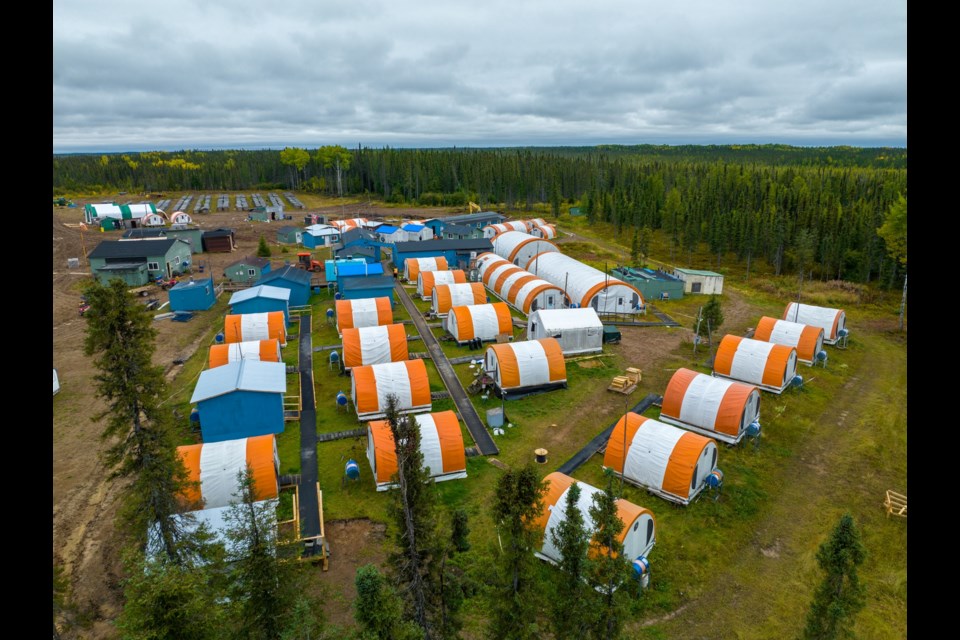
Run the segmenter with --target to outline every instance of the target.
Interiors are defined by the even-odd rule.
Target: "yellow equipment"
[[[473,213],[476,212],[478,213],[482,211],[482,208],[477,204],[471,201],[469,203],[468,201],[469,209],[469,213]]]

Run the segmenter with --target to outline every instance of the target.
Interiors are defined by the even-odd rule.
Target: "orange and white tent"
[[[640,292],[636,287],[559,252],[546,252],[538,255],[524,267],[535,275],[563,289],[569,297],[572,304],[581,307],[593,307],[598,314],[609,313],[637,314],[644,311],[644,301]]]
[[[527,232],[528,227],[525,221],[510,221],[501,223],[489,225],[482,229],[484,239],[485,238],[494,238],[502,233],[513,231]]]
[[[418,413],[432,410],[432,402],[428,374],[423,360],[417,359],[400,362],[387,363],[353,368],[351,372],[351,395],[359,420],[366,421],[384,417],[388,394],[394,394],[398,400],[398,413]]]
[[[845,314],[844,310],[790,302],[786,307],[782,319],[788,321],[820,327],[824,330],[824,344],[833,345],[848,333],[845,322]]]
[[[394,362],[401,362],[408,359],[407,336],[403,324],[396,323],[388,325],[348,329],[343,330],[343,366],[348,369],[355,367]]]
[[[393,324],[392,300],[388,297],[336,300],[337,331],[341,336],[344,330],[387,325]]]
[[[560,287],[535,276],[529,272],[494,254],[482,254],[478,261],[480,278],[486,287],[514,308],[526,314],[542,309],[566,308],[568,299]]]
[[[501,258],[491,251],[480,253],[476,259],[475,266],[480,272],[482,276],[485,266],[488,262],[498,262],[502,260]]]
[[[483,304],[487,303],[487,296],[483,285],[477,281],[472,283],[444,284],[435,286],[431,296],[431,312],[438,317],[446,316],[452,307],[457,306]]]
[[[560,472],[552,472],[543,479],[549,483],[544,498],[544,509],[536,522],[536,528],[544,532],[539,551],[535,551],[535,556],[557,565],[563,560],[562,555],[553,542],[551,534],[565,519],[564,515],[569,488],[576,482],[581,491],[577,504],[584,519],[584,525],[592,537],[595,531],[595,526],[589,510],[593,503],[593,496],[602,490],[585,483],[576,481],[571,477]],[[624,525],[618,540],[623,544],[625,557],[631,561],[641,556],[648,556],[655,543],[655,521],[653,513],[648,509],[621,498],[616,500],[617,514]],[[591,552],[596,553],[599,546],[594,539],[591,543]]]
[[[759,321],[754,334],[754,339],[788,346],[796,347],[798,361],[812,365],[818,354],[823,349],[824,339],[824,330],[820,327],[783,320],[765,316]]]
[[[536,227],[541,226],[545,226],[548,224],[545,219],[541,218],[535,218],[524,221],[527,227],[528,231],[529,231]]]
[[[522,268],[526,269],[529,262],[536,256],[542,253],[553,252],[559,252],[559,248],[553,243],[548,240],[538,238],[525,232],[515,231],[509,231],[498,235],[492,241],[494,253],[508,261]]]
[[[411,418],[416,421],[420,436],[420,450],[423,455],[423,469],[429,468],[430,475],[436,482],[467,478],[463,437],[456,413],[449,411],[416,415]],[[367,456],[370,463],[377,491],[385,491],[397,487],[391,480],[398,470],[395,443],[388,421],[369,421],[367,428],[368,441],[367,446]]]
[[[497,336],[504,333],[513,335],[513,324],[508,306],[502,302],[486,304],[453,306],[450,310],[444,322],[444,327],[454,338],[460,344],[478,338],[485,341],[496,340]]]
[[[467,282],[466,273],[462,270],[456,269],[454,270],[430,271],[421,271],[417,277],[417,292],[423,300],[431,300],[433,289],[438,285],[462,284]]]
[[[192,223],[192,219],[190,215],[186,213],[181,211],[177,211],[172,214],[172,218],[171,220],[172,224],[188,224]]]
[[[228,344],[261,340],[276,339],[282,346],[286,345],[287,339],[285,315],[283,311],[268,312],[247,314],[235,314],[227,315],[224,322],[224,341]]]
[[[755,385],[766,391],[779,394],[791,383],[796,372],[797,356],[795,348],[726,334],[719,345],[714,361],[714,375],[720,376]]]
[[[699,373],[685,368],[680,368],[672,376],[663,395],[660,420],[715,438],[729,444],[738,444],[744,436],[749,425],[755,422],[759,424],[760,390],[755,386]]]
[[[497,344],[488,347],[485,354],[485,371],[494,379],[497,393],[528,392],[566,387],[566,368],[560,343],[552,337],[543,339]]]
[[[625,480],[670,501],[685,505],[692,501],[706,485],[706,479],[716,467],[717,457],[717,446],[715,440],[630,412],[618,421],[608,440],[604,457],[603,466],[611,469]]]
[[[530,230],[530,234],[535,237],[549,240],[557,237],[558,233],[556,228],[553,224],[536,225]]]
[[[449,269],[447,261],[445,257],[439,256],[440,257],[407,258],[404,263],[403,279],[411,283],[418,282],[419,273],[425,271],[445,271]]]
[[[227,344],[220,344],[211,346],[209,354],[209,368],[214,368],[244,359],[277,362],[281,361],[280,343],[275,339],[242,342]]]
[[[335,220],[329,222],[330,226],[337,227],[342,232],[355,228],[364,228],[369,226],[369,221],[364,218],[353,218],[355,219]]]
[[[199,484],[192,484],[184,491],[183,498],[190,504],[198,504],[202,499],[204,509],[227,506],[238,501],[236,494],[240,488],[237,475],[249,465],[253,473],[255,499],[259,501],[277,497],[279,492],[279,460],[274,434],[177,447],[177,451],[187,471],[189,480]]]

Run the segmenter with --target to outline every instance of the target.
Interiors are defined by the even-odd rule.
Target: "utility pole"
[[[701,306],[698,312],[697,322],[695,330],[693,354],[695,358],[697,350],[697,346],[699,339],[699,328],[702,321],[702,313],[703,307]]]

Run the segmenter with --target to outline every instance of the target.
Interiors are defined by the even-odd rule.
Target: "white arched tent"
[[[756,386],[699,373],[685,368],[680,368],[672,376],[663,395],[660,417],[661,421],[676,425],[731,444],[738,444],[746,434],[748,426],[755,422],[759,429],[760,392]]]
[[[494,252],[501,257],[522,268],[526,268],[528,263],[539,254],[547,252],[559,252],[557,246],[548,240],[538,238],[525,232],[509,231],[496,236],[492,242]]]
[[[633,286],[601,271],[558,252],[540,253],[525,268],[535,275],[561,288],[571,300],[571,304],[580,307],[591,307],[598,313],[636,314],[644,312],[644,302],[640,291]]]
[[[513,324],[508,306],[502,302],[496,303],[463,305],[451,307],[443,325],[459,345],[478,338],[484,341],[496,340],[499,335],[506,334],[513,335]]]
[[[789,386],[796,373],[797,356],[795,348],[731,335],[726,335],[721,341],[714,359],[714,374],[758,386],[763,390],[779,394]]]
[[[822,349],[824,342],[824,330],[820,327],[763,316],[758,323],[753,336],[754,339],[789,346],[796,348],[798,361],[812,366]]]
[[[844,310],[790,302],[786,307],[782,319],[793,322],[819,327],[824,330],[824,344],[833,345],[848,334]]]

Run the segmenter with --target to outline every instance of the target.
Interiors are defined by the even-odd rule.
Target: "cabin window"
[[[691,292],[694,293],[700,293],[701,289],[702,283],[698,282],[695,282],[691,284]]]
[[[159,263],[155,262],[148,262],[147,266],[148,270],[155,271],[159,270]]]
[[[179,256],[175,256],[174,259],[174,263],[175,265],[179,265],[181,260]]]
[[[248,276],[253,277],[256,275],[256,270],[252,268],[251,268],[249,269],[248,270]]]

